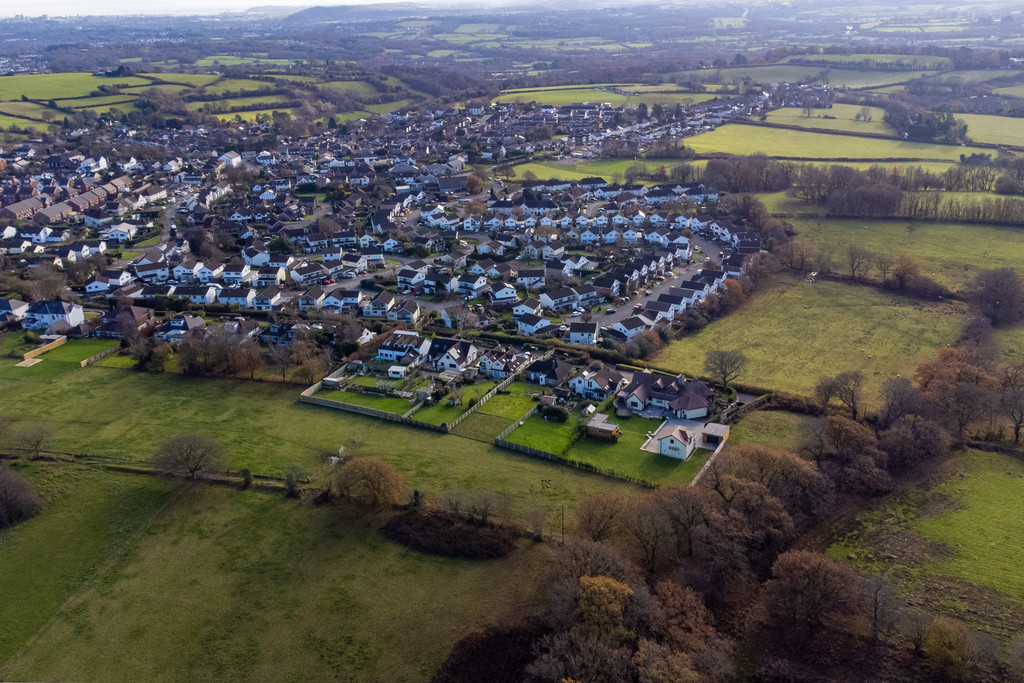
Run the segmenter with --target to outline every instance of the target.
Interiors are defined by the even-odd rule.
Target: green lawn
[[[573,412],[567,421],[562,423],[549,422],[538,414],[532,415],[519,427],[506,436],[507,441],[527,446],[558,455],[562,455],[577,438],[577,422],[580,416],[578,412]]]
[[[986,153],[983,148],[902,141],[780,129],[756,126],[732,124],[720,127],[713,131],[701,134],[687,139],[686,146],[700,153],[720,152],[745,155],[760,151],[771,157],[817,159],[891,160],[900,159],[915,159],[937,161],[958,161],[961,154]]]
[[[692,373],[701,371],[706,351],[719,348],[744,350],[749,360],[739,382],[809,395],[820,377],[854,369],[864,372],[868,394],[874,396],[885,380],[896,375],[911,376],[917,364],[931,356],[938,347],[956,340],[965,321],[962,305],[955,303],[923,304],[867,287],[822,281],[813,284],[785,278],[775,286],[750,298],[739,310],[710,324],[699,332],[668,344],[653,360],[654,365]]]
[[[531,409],[536,403],[531,395],[540,392],[536,385],[520,382],[513,382],[505,389],[509,394],[498,393],[475,412],[501,417],[511,421],[519,418]]]
[[[902,592],[916,595],[928,609],[945,609],[956,616],[1002,633],[1006,612],[999,600],[1018,610],[1024,605],[1024,547],[1019,543],[1024,531],[1024,518],[1020,513],[1021,482],[1024,478],[1024,463],[1017,457],[972,450],[957,454],[941,471],[941,481],[931,489],[919,489],[887,502],[886,507],[859,515],[857,527],[830,548],[829,555],[838,560],[850,562],[862,570],[890,575]],[[997,592],[996,596],[970,587],[977,586]]]
[[[275,83],[268,81],[263,81],[248,79],[238,79],[224,78],[206,86],[204,91],[209,94],[220,95],[227,92],[248,92],[272,89],[277,87]]]
[[[781,411],[756,410],[747,414],[736,424],[731,426],[728,444],[733,445],[762,445],[793,452],[797,450],[801,436],[802,424],[807,418],[802,415]]]
[[[689,483],[706,460],[707,451],[697,451],[686,461],[656,454],[641,450],[649,432],[655,432],[663,420],[632,416],[627,418],[610,417],[611,421],[619,424],[622,434],[617,442],[610,442],[583,436],[563,454],[564,459],[587,463],[603,470],[657,484]]]
[[[437,425],[449,423],[468,410],[471,399],[478,399],[499,383],[490,379],[469,385],[462,388],[462,400],[460,404],[453,406],[448,404],[448,396],[443,397],[437,404],[419,409],[412,417],[417,420]]]
[[[974,278],[980,270],[1005,267],[1018,268],[1024,260],[1024,233],[1019,228],[979,224],[934,223],[929,222],[816,219],[795,219],[789,219],[799,233],[799,238],[835,249],[838,262],[843,260],[842,251],[847,245],[855,244],[876,252],[893,254],[906,253],[921,265],[923,274],[955,290]]]
[[[200,486],[192,487],[161,479],[64,466],[33,466],[29,476],[50,500],[40,517],[0,534],[1,603],[0,678],[7,680],[303,680],[428,681],[458,639],[490,622],[494,614],[525,600],[534,585],[540,551],[530,545],[504,560],[489,562],[458,561],[418,554],[383,539],[372,520],[344,516],[331,506],[317,507],[273,494]]]
[[[343,403],[347,403],[383,411],[396,413],[401,415],[409,411],[415,404],[407,399],[396,397],[380,396],[366,393],[332,390],[328,389],[316,392],[315,397]]]
[[[457,425],[453,430],[453,434],[482,441],[493,441],[506,428],[514,422],[507,418],[482,412],[478,410]]]
[[[64,344],[40,356],[45,361],[79,362],[114,347],[119,346],[120,342],[116,340],[94,339],[83,339],[81,340],[69,340]]]

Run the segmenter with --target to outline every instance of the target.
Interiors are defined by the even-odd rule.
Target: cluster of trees
[[[942,106],[927,110],[914,107],[907,103],[897,100],[889,103],[886,108],[883,120],[896,131],[899,136],[912,140],[957,143],[967,142],[967,124],[962,120],[956,119],[949,106]]]

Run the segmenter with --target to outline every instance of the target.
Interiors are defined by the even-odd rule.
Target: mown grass
[[[864,374],[867,393],[874,398],[883,381],[898,374],[911,377],[917,364],[931,356],[938,347],[955,341],[966,319],[962,306],[954,302],[923,304],[868,287],[825,281],[810,283],[787,278],[751,298],[738,310],[695,333],[669,344],[652,360],[655,365],[689,373],[700,372],[706,351],[716,349],[740,349],[750,359],[738,380],[744,383],[808,395],[821,377],[849,370],[859,370]]]
[[[506,428],[512,424],[512,420],[507,418],[482,412],[479,409],[461,422],[452,430],[453,434],[482,441],[493,441]]]
[[[756,410],[742,417],[740,422],[731,426],[728,444],[733,445],[762,445],[792,452],[797,450],[801,435],[802,423],[808,418],[798,414],[782,411],[770,411]]]
[[[689,460],[681,460],[641,450],[649,432],[654,432],[662,424],[662,420],[634,416],[622,418],[616,416],[609,419],[619,425],[622,434],[616,443],[583,436],[563,454],[566,459],[587,463],[601,470],[657,484],[688,484],[699,470],[707,456],[707,452],[699,451],[694,453]]]
[[[968,127],[968,136],[972,141],[979,142],[1020,147],[1024,146],[1024,120],[1019,118],[971,114],[957,114],[956,118],[965,120]]]
[[[762,152],[769,156],[796,159],[819,159],[884,160],[905,159],[937,161],[958,161],[961,154],[986,153],[983,148],[923,143],[840,135],[807,131],[782,130],[765,127],[732,124],[689,138],[685,145],[699,153],[719,152],[743,155]]]
[[[818,219],[794,219],[789,219],[797,231],[800,239],[835,250],[837,260],[844,261],[842,249],[855,244],[878,253],[906,254],[921,264],[921,273],[955,290],[972,280],[981,270],[1004,267],[1017,268],[1024,258],[1024,233],[1017,228],[978,224],[937,223],[925,222]]]
[[[191,487],[149,477],[67,469],[54,477],[66,491],[34,521],[0,534],[5,551],[0,564],[5,599],[0,605],[5,622],[1,676],[6,680],[276,680],[280,678],[411,681],[429,680],[457,639],[515,607],[532,589],[539,552],[531,546],[495,562],[458,561],[418,554],[382,539],[372,519],[351,518],[331,506],[316,507],[277,495],[202,486]]]
[[[550,422],[538,414],[532,415],[519,427],[506,436],[506,440],[515,443],[534,448],[558,455],[562,455],[577,438],[579,413],[573,412],[567,421],[562,423]]]
[[[69,340],[64,344],[42,355],[42,359],[52,361],[79,362],[114,347],[119,346],[120,341],[99,339],[83,339],[81,340]]]
[[[277,87],[275,83],[268,81],[261,81],[249,79],[235,79],[225,78],[208,85],[204,88],[205,92],[209,94],[220,95],[226,92],[239,92],[258,91],[270,89]]]
[[[533,398],[532,394],[541,392],[541,387],[523,382],[513,382],[504,390],[509,392],[508,394],[498,393],[476,411],[479,412],[504,418],[510,421],[517,419],[530,410],[536,403]]]
[[[415,404],[404,398],[381,396],[373,394],[347,391],[329,390],[316,391],[315,397],[337,402],[367,407],[386,412],[392,412],[401,415],[409,411]]]
[[[380,94],[379,89],[369,82],[363,81],[333,81],[323,83],[318,85],[319,88],[341,93],[350,94],[354,97],[362,99],[376,96]]]
[[[450,395],[446,395],[435,405],[422,408],[415,412],[412,417],[417,420],[437,425],[449,423],[464,413],[470,406],[470,402],[477,400],[499,383],[492,380],[486,380],[462,387],[462,398],[460,403],[456,405],[449,405]]]

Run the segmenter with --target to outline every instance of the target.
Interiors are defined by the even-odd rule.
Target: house
[[[477,359],[479,355],[479,349],[472,343],[462,340],[451,338],[434,338],[430,343],[427,353],[427,359],[434,370],[439,372],[448,371],[461,372],[471,366]]]
[[[257,271],[257,286],[262,287],[272,287],[280,285],[285,281],[286,275],[285,267],[266,265],[261,267]]]
[[[537,315],[541,309],[541,304],[539,300],[532,297],[528,297],[517,304],[513,307],[512,312],[514,316],[520,316],[528,314]]]
[[[689,458],[697,446],[697,438],[688,432],[684,427],[677,424],[665,423],[655,434],[653,438],[657,444],[659,454],[674,458],[685,460]]]
[[[257,294],[254,298],[252,307],[256,310],[272,310],[280,308],[283,298],[281,290],[276,287],[268,287]]]
[[[124,243],[134,239],[138,231],[138,227],[134,225],[126,223],[121,223],[110,227],[105,232],[105,239],[120,243]]]
[[[386,291],[382,291],[363,308],[363,315],[367,317],[384,318],[388,317],[388,313],[396,306],[396,298],[394,294]]]
[[[340,313],[359,309],[365,297],[361,291],[357,290],[351,290],[337,289],[325,296],[321,303],[321,310],[332,313],[334,308]]]
[[[318,262],[313,262],[291,269],[291,278],[298,284],[302,286],[307,286],[322,282],[328,278],[329,272]]]
[[[158,327],[154,335],[157,338],[167,342],[180,342],[193,330],[204,327],[206,323],[202,317],[183,314],[178,314]]]
[[[308,290],[299,297],[298,302],[298,311],[319,310],[322,308],[324,299],[326,298],[326,292],[317,285]]]
[[[524,335],[547,334],[553,333],[556,329],[549,320],[533,314],[526,314],[514,318],[519,333]]]
[[[573,289],[565,287],[562,288],[547,290],[541,293],[539,298],[541,305],[550,310],[555,311],[574,307],[578,302],[577,294]]]
[[[639,316],[631,316],[613,324],[612,328],[623,335],[626,341],[631,341],[636,335],[649,329],[647,321]]]
[[[588,346],[593,346],[597,344],[599,337],[599,327],[597,322],[585,323],[572,323],[569,327],[569,343],[574,344]]]
[[[534,289],[543,286],[546,278],[546,272],[544,268],[538,269],[534,268],[528,269],[520,269],[515,282],[526,289]]]
[[[713,391],[698,380],[687,381],[682,375],[675,377],[643,371],[634,373],[631,382],[618,393],[618,402],[636,413],[648,410],[667,412],[680,419],[695,419],[708,416],[709,399],[713,396]]]
[[[520,370],[530,359],[530,354],[513,347],[496,346],[481,354],[477,370],[482,374],[497,379],[504,379]]]
[[[516,289],[510,285],[502,283],[493,285],[488,293],[489,300],[493,306],[505,306],[517,303],[519,301]]]
[[[173,268],[172,273],[174,279],[180,282],[188,282],[196,280],[199,272],[203,264],[190,259],[186,259],[181,263]]]
[[[407,330],[392,330],[378,346],[377,360],[409,366],[421,363],[425,358],[431,342],[421,337],[418,332]]]
[[[54,300],[36,302],[30,305],[26,311],[22,323],[24,328],[34,330],[43,330],[56,329],[63,326],[74,327],[85,322],[83,306]]]
[[[548,360],[537,360],[528,365],[522,376],[528,381],[544,386],[557,386],[566,380],[572,373],[574,366],[552,355]]]
[[[128,305],[120,305],[112,309],[104,312],[100,326],[96,330],[96,336],[102,338],[119,339],[144,334],[155,327],[155,317],[152,309]]]
[[[481,275],[464,274],[458,278],[457,286],[459,291],[464,294],[472,296],[478,296],[487,286],[487,281],[485,277]]]
[[[218,302],[225,305],[236,305],[242,308],[248,309],[253,307],[256,294],[255,290],[248,288],[225,288],[218,293]]]
[[[572,378],[569,382],[570,389],[576,394],[585,398],[603,400],[616,392],[624,381],[623,375],[613,368],[607,366],[594,370],[590,369],[585,370],[578,375]]]
[[[210,285],[200,285],[198,286],[180,286],[175,289],[174,296],[180,298],[187,299],[193,303],[202,304],[213,304],[217,299],[218,289]]]
[[[23,301],[12,299],[6,299],[0,298],[0,321],[20,321],[24,319],[29,309],[29,304]]]
[[[392,321],[403,322],[409,325],[416,325],[421,319],[423,314],[423,310],[419,303],[414,300],[406,300],[390,309],[386,315],[387,319]]]

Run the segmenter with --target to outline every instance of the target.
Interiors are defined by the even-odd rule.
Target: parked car
[[[616,313],[617,312],[615,308],[608,308],[604,311],[606,315],[611,315]],[[636,308],[640,308],[643,307],[639,304],[637,304]]]

